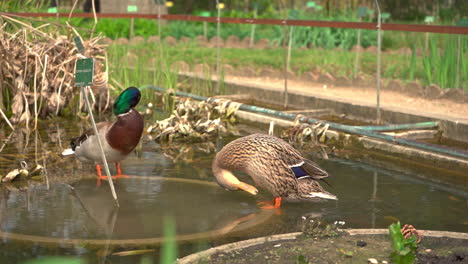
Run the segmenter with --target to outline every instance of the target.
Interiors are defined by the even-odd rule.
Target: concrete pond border
[[[365,104],[358,104],[345,98],[338,99],[325,97],[320,95],[312,95],[294,91],[288,92],[288,104],[293,105],[298,109],[330,109],[337,115],[345,114],[348,118],[356,120],[368,122],[376,119],[376,114],[375,105]],[[414,123],[432,121],[437,121],[445,137],[463,142],[468,142],[468,118],[462,119],[454,118],[443,115],[432,116],[425,114],[420,114],[393,107],[381,107],[381,114],[382,121],[389,124]],[[284,102],[283,91],[270,89],[254,85],[248,85],[238,84],[234,82],[224,81],[223,85],[228,95],[249,95],[257,101],[271,105],[281,106]],[[216,87],[217,83],[216,79],[206,80],[207,75],[202,76],[198,73],[186,72],[179,72],[179,78],[186,83],[212,82],[212,87]],[[467,97],[461,97],[464,101]],[[458,89],[448,89],[451,90],[460,90]]]
[[[221,252],[225,253],[246,248],[267,242],[271,242],[287,240],[295,240],[298,236],[302,235],[302,232],[296,232],[292,233],[282,234],[256,238],[227,244],[212,248],[206,250],[191,254],[177,260],[176,264],[183,264],[196,263],[213,255]],[[468,233],[443,231],[423,230],[418,230],[423,237],[444,237],[468,240]],[[344,229],[345,232],[352,236],[355,235],[388,235],[388,229]]]

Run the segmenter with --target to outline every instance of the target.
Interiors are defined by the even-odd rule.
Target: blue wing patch
[[[305,163],[303,162],[300,163],[289,167],[292,169],[292,170],[296,178],[299,179],[310,177],[310,175],[304,170],[300,167]]]

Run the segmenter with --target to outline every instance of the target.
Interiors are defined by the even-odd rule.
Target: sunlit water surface
[[[463,231],[468,230],[468,199],[467,186],[451,186],[447,184],[437,184],[387,168],[378,168],[364,163],[334,158],[316,161],[332,175],[328,180],[332,187],[324,186],[328,190],[338,196],[339,200],[319,203],[284,203],[280,212],[270,213],[267,218],[257,207],[257,202],[272,199],[266,192],[254,197],[244,192],[229,192],[216,185],[210,167],[214,153],[233,138],[218,139],[208,143],[159,145],[145,137],[141,149],[122,163],[123,172],[133,177],[115,181],[120,207],[115,206],[107,181],[96,182],[93,165],[82,164],[71,157],[62,157],[58,154],[68,146],[69,139],[80,134],[84,129],[68,129],[54,124],[41,129],[39,133],[17,131],[12,134],[7,130],[0,130],[0,176],[17,167],[22,159],[31,166],[36,162],[46,166],[48,178],[37,181],[19,181],[8,184],[0,184],[0,229],[2,233],[0,263],[13,263],[38,256],[51,255],[76,255],[88,259],[89,263],[102,262],[120,263],[139,262],[139,256],[123,258],[100,253],[103,247],[111,251],[126,250],[125,245],[106,244],[101,241],[151,239],[163,237],[164,219],[175,220],[177,235],[185,237],[188,242],[179,244],[179,253],[183,255],[218,244],[271,234],[299,231],[303,215],[330,222],[345,221],[345,228],[385,228],[396,220],[413,225],[420,229]],[[50,243],[46,245],[41,242],[26,242],[12,238],[11,234],[27,235],[30,239],[50,239]],[[190,239],[198,236],[204,238],[203,242]],[[90,246],[93,241],[99,241],[98,246]],[[111,164],[111,172],[116,172]],[[77,243],[67,243],[76,239]],[[158,251],[153,256],[158,259]]]

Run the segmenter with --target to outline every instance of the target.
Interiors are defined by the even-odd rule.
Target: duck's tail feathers
[[[76,153],[70,148],[71,149],[65,149],[61,154],[64,156],[72,155]]]
[[[331,188],[333,188],[333,186],[323,178],[320,178],[320,180],[324,182]]]
[[[338,198],[336,196],[329,193],[323,192],[313,192],[309,193],[309,194],[311,198],[320,198],[334,200],[338,200]]]

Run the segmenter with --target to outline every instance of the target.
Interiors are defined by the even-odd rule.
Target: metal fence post
[[[288,82],[287,73],[288,62],[287,60],[288,54],[286,42],[287,40],[287,21],[288,15],[287,8],[283,0],[279,0],[284,10],[284,19],[282,23],[283,23],[283,41],[282,46],[283,44],[284,58],[284,64],[283,68],[284,80],[284,108],[287,109],[288,107]]]
[[[249,46],[251,48],[253,47],[255,40],[255,27],[256,27],[255,23],[252,23],[251,28],[251,32]],[[257,5],[255,5],[254,14],[253,16],[255,20],[257,17]]]
[[[287,70],[289,70],[291,69],[290,66],[291,53],[293,41],[293,31],[294,27],[293,26],[289,26],[289,30],[290,30],[289,34],[288,47],[287,64]]]
[[[220,91],[221,74],[220,63],[220,21],[221,9],[219,5],[219,0],[216,0],[217,6],[217,32],[216,47],[217,47],[216,51],[217,57],[216,61],[217,81],[215,90],[215,94],[218,95]]]
[[[361,47],[361,29],[358,29],[357,34],[357,43],[356,56],[355,60],[354,75],[355,79],[357,77],[359,70],[359,59]],[[360,16],[359,18],[359,22],[362,22],[362,18]]]
[[[457,43],[457,65],[456,76],[455,87],[453,88],[461,88],[460,83],[460,71],[461,53],[462,46],[461,43],[461,35],[457,35],[458,40]]]
[[[377,32],[378,41],[377,54],[377,92],[376,101],[377,115],[376,120],[379,125],[381,122],[380,98],[381,80],[381,44],[382,40],[381,21],[381,13],[378,0],[375,0],[376,5],[378,13]]]

